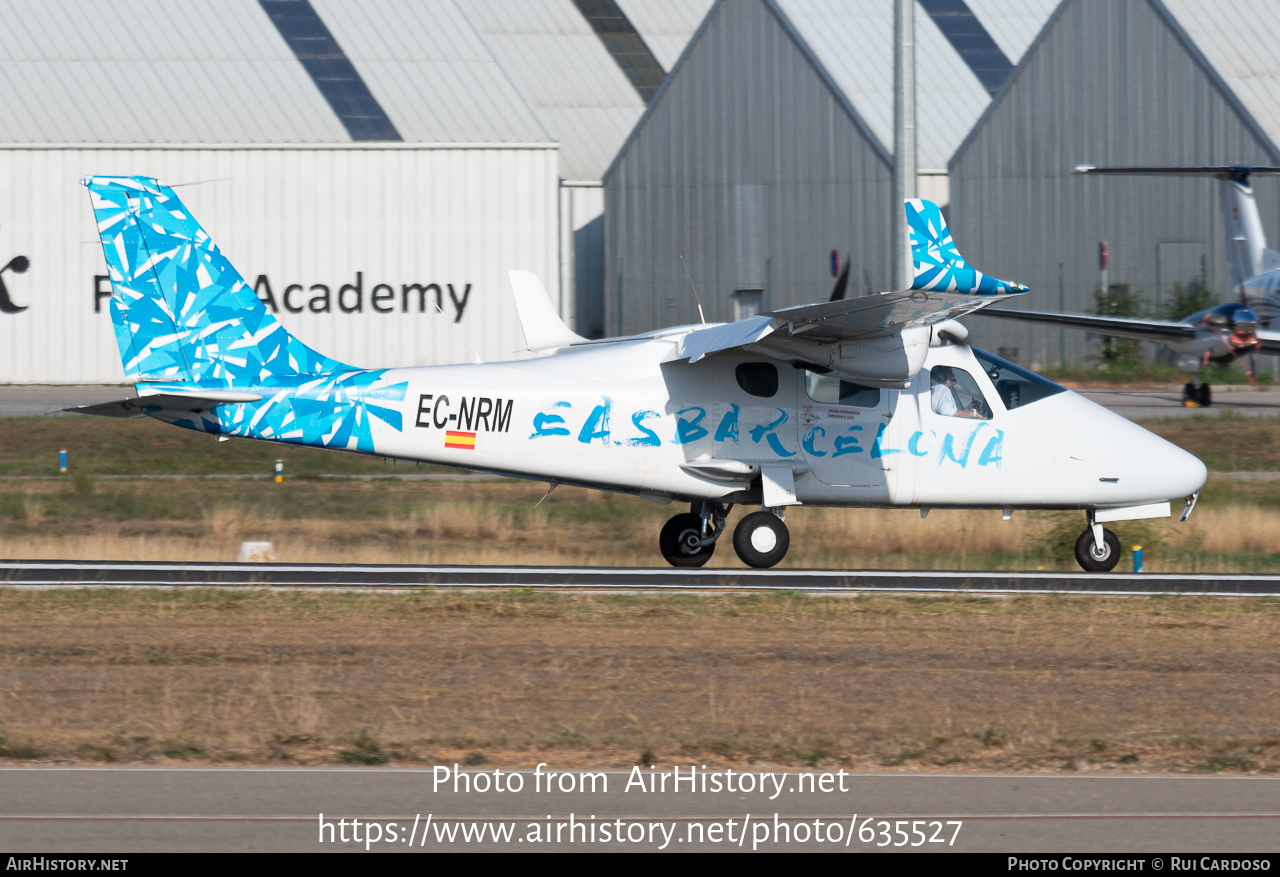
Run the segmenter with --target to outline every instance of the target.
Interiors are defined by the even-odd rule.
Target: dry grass
[[[487,758],[495,763],[630,764],[648,749],[657,759],[962,769],[1275,770],[1280,763],[1280,664],[1273,646],[1280,634],[1280,604],[1266,600],[1030,598],[1015,599],[773,596],[339,595],[190,592],[0,592],[0,753],[11,758],[141,761],[186,760],[316,763],[431,762]]]
[[[272,541],[282,562],[535,565],[661,566],[655,543],[663,521],[684,506],[659,506],[632,498],[562,487],[535,509],[546,488],[525,482],[294,482],[285,484],[195,481],[147,483],[82,481],[78,484],[54,481],[12,482],[0,496],[0,555],[36,559],[234,560],[240,541]],[[1073,569],[1072,547],[1084,524],[1080,513],[1017,513],[1005,523],[997,512],[935,511],[924,521],[912,510],[822,509],[796,508],[787,515],[793,546],[783,566],[865,569]],[[1186,525],[1170,520],[1113,524],[1126,547],[1141,543],[1149,571],[1266,571],[1276,568],[1274,533],[1280,532],[1280,508],[1268,505],[1202,505]],[[741,567],[726,538],[710,566]]]

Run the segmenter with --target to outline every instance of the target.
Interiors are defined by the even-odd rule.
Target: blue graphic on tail
[[[988,276],[968,265],[959,252],[937,205],[927,200],[912,199],[905,202],[914,270],[914,278],[910,289],[949,291],[990,295],[1010,294],[1028,291],[1027,287]]]
[[[250,403],[218,404],[213,410],[196,414],[171,412],[167,415],[158,407],[148,412],[179,426],[207,433],[279,441],[310,446],[375,453],[376,449],[372,432],[375,419],[398,431],[403,432],[403,416],[395,403],[405,400],[408,382],[395,379],[393,370],[382,369],[339,372],[317,376],[294,376],[272,377],[256,383],[251,389],[263,395],[263,401]],[[146,385],[148,390],[158,392],[225,388],[222,383],[206,382],[200,386],[187,383]]]
[[[113,289],[111,311],[125,372],[145,380],[199,381],[218,377],[236,385],[247,385],[271,375],[323,373],[353,368],[322,355],[293,338],[268,311],[170,188],[149,177],[95,177],[83,180],[89,191]]]
[[[404,401],[408,383],[389,375],[389,369],[361,370],[320,354],[290,335],[265,307],[170,188],[151,178],[94,176],[82,181],[88,187],[113,289],[111,312],[125,373],[141,379],[140,393],[155,393],[229,389],[252,391],[264,396],[260,402],[219,404],[199,413],[166,411],[158,404],[149,414],[196,431],[374,453],[374,420],[402,432],[402,414],[391,402]]]

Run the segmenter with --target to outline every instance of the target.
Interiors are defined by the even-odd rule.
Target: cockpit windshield
[[[977,348],[971,348],[973,353],[991,380],[1007,410],[1013,410],[1065,391],[1064,387],[1058,385],[1030,371]]]

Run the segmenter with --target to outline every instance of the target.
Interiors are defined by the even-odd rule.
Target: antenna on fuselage
[[[694,294],[698,309],[701,322],[705,328],[706,322],[701,302],[682,254],[679,257]]]
[[[471,352],[474,355],[473,364],[483,364],[484,361],[472,345],[468,341],[464,335],[458,330],[456,326],[449,324],[450,328],[454,333]],[[441,316],[446,316],[440,304],[436,303],[436,309]]]

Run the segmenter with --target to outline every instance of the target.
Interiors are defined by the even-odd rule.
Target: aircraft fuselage
[[[958,343],[930,349],[925,366],[904,390],[859,387],[758,356],[718,355],[694,363],[670,359],[671,341],[659,338],[565,350],[553,356],[502,363],[363,371],[254,387],[262,402],[218,405],[215,417],[153,412],[153,416],[199,431],[362,452],[378,456],[639,494],[660,501],[671,500],[897,507],[1082,508],[1128,507],[1184,497],[1201,488],[1206,472],[1200,460],[1117,415],[1061,387],[1020,377],[1013,366]],[[930,371],[944,365],[968,376],[955,402],[983,408],[956,416],[939,413]],[[794,500],[762,498],[762,476],[794,488]],[[327,413],[308,424],[310,405]],[[145,384],[141,391],[163,391],[165,384]]]

